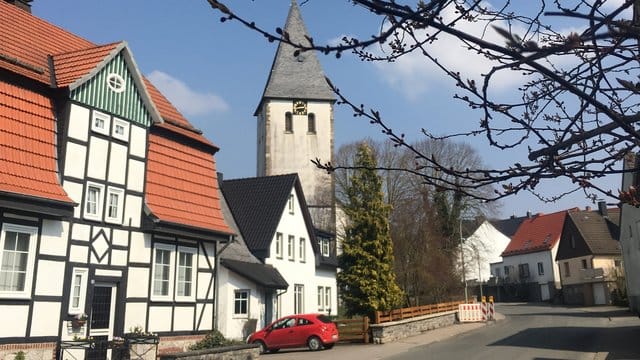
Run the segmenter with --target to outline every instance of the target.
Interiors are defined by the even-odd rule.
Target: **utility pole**
[[[480,299],[484,298],[483,297],[483,287],[481,273],[481,266],[479,250],[476,247],[476,253],[478,265],[478,275],[480,290]]]
[[[466,278],[466,273],[464,257],[462,229],[462,219],[460,216],[459,221],[459,225],[460,247],[461,260],[462,270],[462,274],[464,285],[465,303],[468,303],[468,292]]]

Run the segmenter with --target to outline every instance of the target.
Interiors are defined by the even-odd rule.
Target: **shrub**
[[[26,359],[25,354],[26,356],[25,352],[21,351],[20,351],[15,354],[14,360],[24,360]]]
[[[189,347],[190,350],[197,350],[213,348],[227,346],[233,343],[226,339],[218,330],[214,330],[206,335],[203,339],[197,342]]]

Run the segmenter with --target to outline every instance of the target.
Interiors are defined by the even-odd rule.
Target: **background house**
[[[544,301],[552,299],[555,295],[556,290],[560,288],[560,277],[555,258],[567,210],[550,214],[537,214],[524,219],[512,237],[508,245],[502,253],[503,260],[501,264],[492,264],[492,272],[501,274],[498,279],[501,301],[517,300],[534,301]],[[502,270],[497,270],[499,265]]]
[[[475,279],[479,281],[485,282],[489,280],[491,276],[490,264],[502,261],[501,255],[503,251],[510,242],[510,238],[497,229],[489,220],[482,218],[472,220],[463,220],[462,225],[467,280]]]
[[[622,205],[620,219],[620,243],[622,250],[624,268],[626,279],[628,301],[629,301],[629,309],[640,316],[640,212],[640,208],[626,203]],[[640,187],[640,176],[638,171],[624,173],[622,181],[622,189],[628,191],[633,188],[636,192]],[[640,158],[637,153],[629,153],[624,160],[624,170],[639,169]]]
[[[610,304],[612,291],[624,286],[624,274],[622,270],[622,257],[620,245],[618,240],[619,232],[618,224],[620,215],[619,208],[607,209],[605,202],[600,202],[596,211],[589,209],[582,211],[574,211],[567,214],[556,257],[560,270],[563,299],[565,304],[592,305],[599,305]]]
[[[297,313],[322,312],[335,315],[337,311],[336,274],[336,267],[331,265],[335,260],[335,238],[326,233],[318,238],[312,223],[298,176],[293,174],[222,181],[222,191],[237,224],[251,253],[262,262],[277,269],[289,285],[287,291],[271,293],[276,305],[271,309],[267,306],[265,313],[266,319]],[[266,304],[270,303],[267,297]]]

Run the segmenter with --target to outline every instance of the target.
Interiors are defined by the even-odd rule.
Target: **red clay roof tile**
[[[225,233],[233,233],[224,220],[221,212],[214,158],[212,154],[183,144],[176,140],[152,133],[149,137],[149,144],[146,185],[146,202],[153,214],[163,221],[173,222]]]
[[[101,46],[93,46],[89,48],[64,53],[55,55],[53,57],[57,86],[62,87],[68,86],[91,71],[113,51],[120,43],[114,43]]]
[[[567,212],[572,210],[566,210],[550,214],[538,214],[530,218],[524,219],[516,232],[512,237],[510,242],[500,256],[508,256],[550,250],[560,239],[565,218]]]
[[[13,193],[55,200],[69,203],[73,203],[62,188],[58,180],[55,140],[55,121],[49,100],[43,95],[9,84],[0,82],[0,148],[0,191]]]

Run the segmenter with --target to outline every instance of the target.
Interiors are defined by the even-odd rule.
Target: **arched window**
[[[292,113],[290,112],[286,112],[285,117],[285,132],[289,132],[289,133],[293,132],[293,126],[292,117]]]
[[[308,132],[311,133],[316,133],[316,127],[315,114],[313,113],[309,113],[308,116]]]

